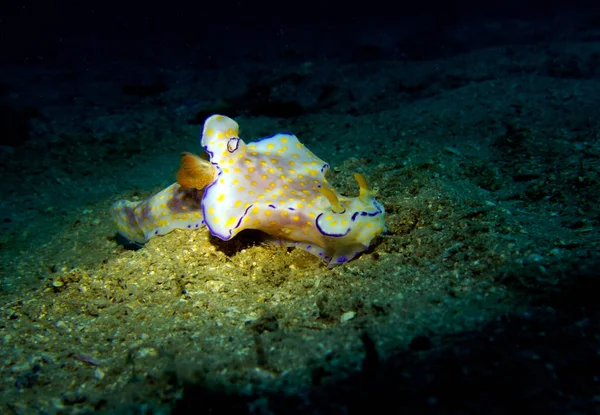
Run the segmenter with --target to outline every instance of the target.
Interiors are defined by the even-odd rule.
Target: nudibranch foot
[[[283,240],[274,240],[275,243],[287,247],[292,247],[301,249],[311,254],[316,256],[325,262],[329,268],[345,263],[355,258],[367,249],[362,244],[356,244],[353,246],[344,246],[340,247],[336,250],[332,249],[326,249],[311,243]]]

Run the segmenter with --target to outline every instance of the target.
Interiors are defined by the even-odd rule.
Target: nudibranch
[[[239,127],[235,121],[223,115],[213,115],[206,120],[200,142],[209,157],[209,162],[189,153],[184,154],[176,183],[145,201],[140,202],[118,201],[112,206],[112,214],[120,234],[134,242],[143,243],[155,236],[165,234],[174,229],[195,229],[206,225],[211,234],[223,240],[229,240],[245,229],[256,229],[268,234],[275,243],[301,248],[321,258],[331,266],[347,262],[366,250],[374,239],[386,230],[383,207],[374,197],[362,175],[358,173],[353,174],[359,186],[359,197],[346,197],[339,194],[324,177],[330,166],[311,152],[294,135],[281,133],[246,144],[238,135]]]

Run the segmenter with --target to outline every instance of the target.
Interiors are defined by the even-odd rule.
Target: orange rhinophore
[[[181,159],[181,164],[177,174],[177,181],[182,188],[187,189],[193,188],[201,190],[213,182],[215,178],[215,170],[211,163],[194,154],[187,152],[182,152],[183,156]]]

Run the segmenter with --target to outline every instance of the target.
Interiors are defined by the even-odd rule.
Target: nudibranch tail
[[[211,163],[194,154],[187,152],[182,152],[181,164],[177,174],[177,181],[183,189],[188,189],[192,188],[201,190],[203,189],[215,180],[216,173],[214,168]]]
[[[203,191],[192,188],[186,190],[176,182],[167,188],[145,201],[135,202],[123,200],[115,202],[111,208],[111,212],[119,233],[130,241],[143,244],[156,235],[163,235],[175,229],[196,229],[204,225],[200,202]]]

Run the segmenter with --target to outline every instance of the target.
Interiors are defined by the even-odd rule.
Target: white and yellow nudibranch
[[[239,126],[235,121],[222,115],[213,115],[205,121],[201,142],[209,157],[209,163],[185,152],[177,182],[147,201],[137,203],[120,201],[113,205],[113,216],[120,234],[140,244],[156,235],[164,234],[175,228],[197,228],[205,224],[211,233],[223,240],[229,240],[244,229],[258,229],[272,236],[278,243],[299,247],[321,258],[331,266],[347,262],[368,248],[373,239],[386,230],[384,219],[384,207],[374,198],[362,174],[354,173],[360,189],[359,197],[343,197],[326,181],[325,174],[330,167],[300,143],[296,136],[289,134],[277,134],[247,144],[238,137]]]

